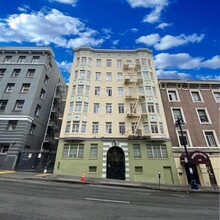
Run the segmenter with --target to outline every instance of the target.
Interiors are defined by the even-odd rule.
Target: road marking
[[[121,203],[128,204],[131,202],[127,201],[113,200],[102,199],[92,198],[84,198],[87,200],[94,201],[108,202],[117,203]]]
[[[36,174],[38,175],[34,175],[37,176],[41,177],[45,176],[49,176],[51,174]]]
[[[8,174],[15,173],[15,171],[3,170],[4,171],[0,171],[0,175],[3,174]]]

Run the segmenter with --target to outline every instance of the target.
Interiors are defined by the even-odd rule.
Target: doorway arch
[[[107,178],[112,179],[116,179],[125,180],[125,156],[124,152],[120,147],[116,146],[114,146],[109,149],[107,153]]]

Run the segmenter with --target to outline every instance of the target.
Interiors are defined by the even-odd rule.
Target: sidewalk
[[[159,184],[147,183],[142,183],[129,181],[117,180],[109,179],[93,178],[89,178],[85,177],[85,181],[81,182],[80,177],[63,175],[57,175],[51,174],[49,173],[45,175],[43,174],[32,172],[26,172],[4,171],[0,171],[0,181],[2,178],[5,179],[30,180],[47,181],[56,182],[60,182],[74,184],[85,184],[100,185],[113,186],[126,187],[135,188],[148,189],[166,191],[182,192],[193,193],[212,193],[219,194],[220,191],[218,187],[201,187],[200,185],[198,190],[194,190],[188,185],[184,186],[176,185],[169,185],[161,184],[159,187]]]

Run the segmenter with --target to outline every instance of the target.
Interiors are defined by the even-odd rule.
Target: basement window
[[[89,172],[97,172],[97,166],[89,166]]]

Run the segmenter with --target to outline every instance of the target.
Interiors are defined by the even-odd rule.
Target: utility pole
[[[181,134],[181,141],[180,141],[181,143],[184,147],[186,158],[188,160],[184,162],[188,164],[188,165],[190,176],[191,189],[193,189],[198,190],[198,186],[196,181],[194,175],[191,163],[189,159],[189,156],[188,151],[186,146],[186,142],[184,138],[182,128],[182,124],[184,124],[184,122],[182,118],[178,118],[176,121],[175,125],[179,127]]]

